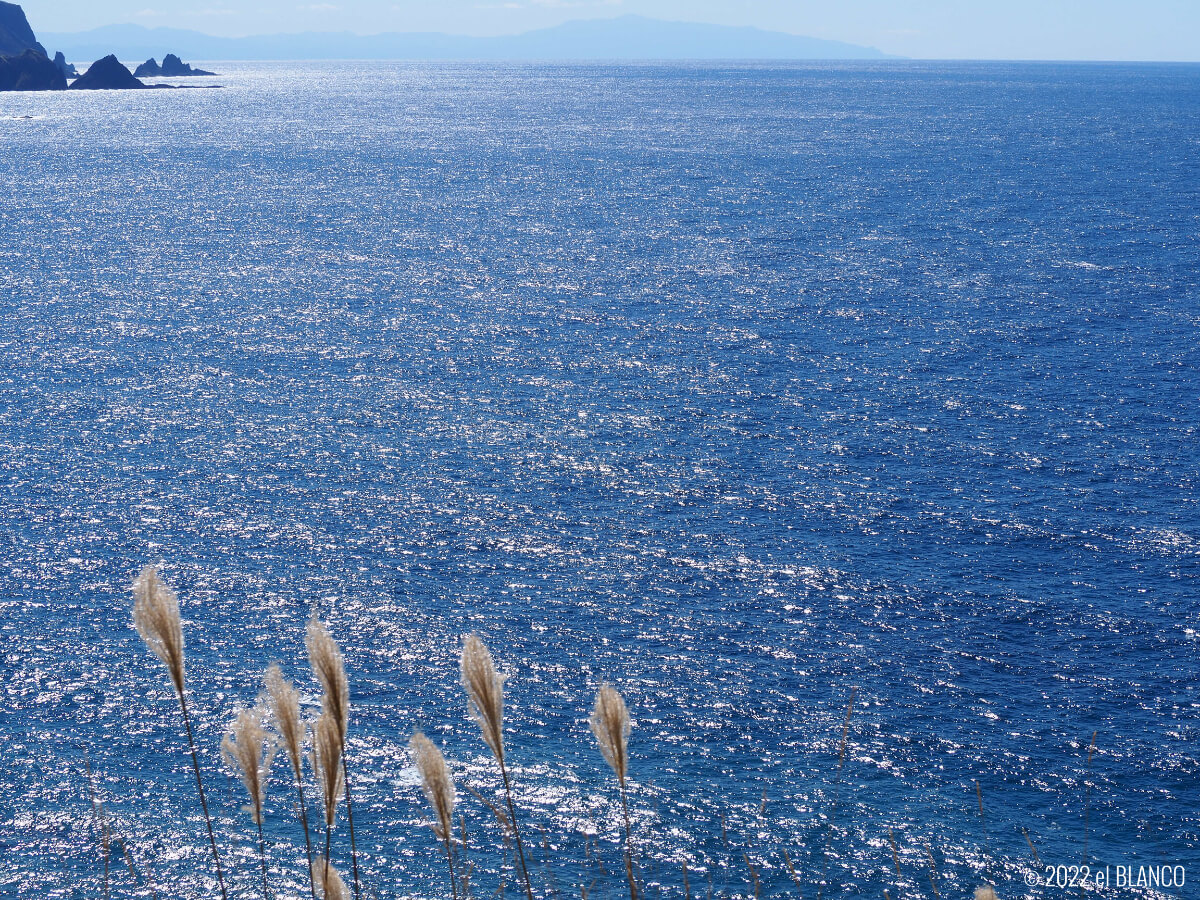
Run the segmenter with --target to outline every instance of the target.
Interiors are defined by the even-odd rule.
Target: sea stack
[[[73,64],[67,62],[62,51],[57,51],[53,61],[66,78],[75,78],[78,74]]]
[[[155,58],[151,58],[137,67],[133,74],[138,78],[163,76],[168,77],[211,76],[216,74],[192,66],[183,62],[177,55],[167,53],[160,67]]]
[[[162,70],[155,58],[150,58],[135,69],[133,73],[136,78],[155,77],[163,75]]]
[[[204,76],[211,76],[217,74],[200,69],[195,68],[185,63],[176,54],[168,54],[164,57],[161,69],[161,75],[169,77]]]
[[[84,74],[75,80],[69,87],[74,90],[110,90],[139,89],[148,87],[139,80],[112,54],[93,63]]]

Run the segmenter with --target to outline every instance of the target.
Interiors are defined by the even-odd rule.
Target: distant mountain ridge
[[[889,57],[874,48],[753,28],[666,21],[629,15],[610,19],[581,20],[518,35],[482,38],[433,33],[393,33],[365,36],[343,33],[312,33],[267,35],[237,38],[214,37],[195,31],[127,25],[108,26],[81,33],[55,33],[43,35],[48,44],[62,48],[70,59],[91,59],[102,53],[114,52],[123,59],[138,60],[157,55],[167,47],[184,56],[208,60],[296,60],[313,59],[414,60],[782,59],[884,59]]]

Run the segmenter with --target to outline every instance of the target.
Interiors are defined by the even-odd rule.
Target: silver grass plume
[[[503,730],[503,685],[505,678],[497,672],[489,650],[477,634],[471,633],[464,641],[461,659],[461,670],[462,682],[468,696],[468,710],[479,726],[484,740],[502,766],[504,759]]]
[[[451,834],[456,794],[452,776],[442,753],[437,746],[420,731],[416,731],[410,742],[410,748],[416,768],[421,776],[423,790],[437,818],[437,823],[434,828],[439,840],[447,841]]]
[[[628,743],[631,727],[628,711],[624,701],[619,692],[608,683],[603,683],[598,691],[590,721],[590,726],[603,756],[617,775],[625,824],[625,868],[630,891],[630,900],[638,900],[639,893],[633,855],[632,834],[627,792]]]
[[[349,688],[342,655],[339,647],[325,624],[318,616],[314,615],[308,623],[305,644],[314,675],[322,688],[322,709],[330,713],[339,730],[339,742],[344,743],[348,728],[349,706]]]
[[[317,884],[321,886],[321,897],[325,900],[350,900],[350,892],[337,870],[328,861],[325,857],[318,856],[313,865],[313,872]]]
[[[503,736],[503,686],[505,679],[496,669],[491,655],[481,638],[472,632],[464,640],[461,658],[461,678],[468,697],[468,710],[479,726],[484,740],[493,753],[499,767],[505,791],[505,797],[516,843],[518,861],[527,900],[534,900],[531,882],[527,868],[522,839],[513,801],[511,784],[505,762]]]
[[[623,789],[626,782],[628,762],[628,740],[631,730],[630,720],[626,705],[620,693],[610,685],[606,683],[599,688],[590,721],[590,726],[603,757],[612,768]]]
[[[454,869],[452,840],[455,799],[455,789],[452,776],[441,751],[419,730],[414,733],[410,743],[410,749],[416,766],[421,776],[423,789],[438,821],[433,827],[436,836],[442,841],[446,854],[452,891],[452,900],[458,900],[457,878]]]
[[[307,733],[307,726],[301,717],[300,695],[291,682],[284,677],[279,665],[272,665],[266,671],[264,680],[272,723],[286,752],[295,777],[298,781],[302,780],[302,749]]]
[[[313,740],[311,763],[322,800],[326,827],[331,828],[335,824],[338,801],[344,790],[344,771],[342,763],[342,742],[338,724],[331,713],[326,709],[318,718],[313,729]]]
[[[222,898],[226,900],[228,896],[204,789],[184,685],[184,640],[177,595],[160,579],[155,566],[145,566],[133,583],[135,601],[132,613],[134,626],[148,647],[167,668],[179,702],[199,798],[204,816],[209,841]]]
[[[184,688],[184,642],[178,600],[174,592],[162,582],[155,567],[147,566],[142,569],[133,586],[135,601],[133,609],[133,624],[149,649],[166,667],[177,693],[182,695]]]
[[[337,730],[340,745],[342,786],[347,806],[347,818],[350,836],[355,900],[360,900],[360,892],[354,819],[349,780],[345,760],[350,704],[348,681],[340,648],[329,632],[324,622],[314,613],[308,625],[306,636],[306,647],[314,674],[322,688],[322,719],[327,713]]]
[[[298,803],[298,815],[304,831],[310,879],[310,897],[316,900],[316,881],[312,871],[312,843],[303,784],[303,748],[308,732],[308,725],[302,718],[299,693],[290,681],[284,677],[279,665],[272,665],[265,671],[264,680],[273,725],[289,759],[296,787]]]
[[[243,809],[251,815],[256,825],[262,825],[266,788],[266,780],[276,749],[274,738],[262,724],[267,712],[263,707],[257,706],[251,709],[240,709],[221,745],[222,755],[226,762],[241,780],[250,797],[250,804]]]
[[[985,885],[980,887],[975,890],[975,900],[997,900],[997,896],[993,887]]]

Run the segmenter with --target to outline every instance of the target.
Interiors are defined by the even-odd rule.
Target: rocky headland
[[[31,49],[46,57],[46,50],[37,40],[21,7],[12,3],[0,2],[0,57],[9,57],[18,56]]]
[[[166,54],[161,67],[152,59],[139,67],[135,75],[112,54],[94,62],[82,76],[60,51],[51,60],[45,49],[38,41],[20,5],[0,0],[0,91],[93,90],[123,90],[148,88],[138,77],[153,76],[179,77],[215,74],[185,64],[176,54]],[[171,85],[154,85],[162,89]]]

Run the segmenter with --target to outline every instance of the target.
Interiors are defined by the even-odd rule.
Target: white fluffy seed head
[[[599,688],[590,721],[590,725],[604,759],[609,763],[622,786],[626,783],[628,761],[628,740],[631,730],[630,718],[622,696],[610,685],[606,683]]]
[[[312,730],[313,741],[311,762],[322,801],[326,826],[331,828],[335,823],[338,803],[345,789],[344,770],[342,763],[342,742],[339,726],[330,712],[325,709],[318,718]]]
[[[503,685],[505,678],[498,673],[489,650],[477,634],[472,633],[465,638],[461,658],[461,673],[463,685],[468,697],[468,710],[479,726],[484,740],[498,761],[502,764],[504,759],[503,728]]]
[[[423,790],[435,814],[437,820],[434,830],[440,840],[447,841],[452,831],[453,813],[456,800],[456,794],[452,776],[440,749],[421,732],[416,730],[410,742],[410,751],[415,765],[422,779]]]
[[[250,803],[244,808],[251,816],[255,823],[261,825],[263,820],[263,807],[265,802],[267,777],[275,752],[275,740],[262,723],[268,712],[261,705],[250,709],[239,710],[222,743],[222,756],[242,782],[250,797]]]
[[[313,881],[318,886],[322,900],[350,900],[351,894],[341,876],[333,866],[327,862],[324,856],[318,854],[313,863]]]
[[[306,647],[314,676],[322,688],[322,711],[330,713],[339,730],[339,740],[344,744],[348,730],[349,714],[349,688],[342,654],[338,645],[331,635],[326,625],[318,616],[314,615],[309,622],[306,633]]]
[[[135,601],[132,614],[134,626],[150,650],[166,667],[176,692],[182,696],[184,688],[184,642],[178,600],[174,592],[161,580],[155,567],[147,566],[142,569],[133,586]]]
[[[307,725],[302,719],[299,693],[291,682],[284,677],[279,665],[272,665],[265,672],[264,681],[272,724],[287,755],[297,781],[302,781],[302,749],[307,733]]]

